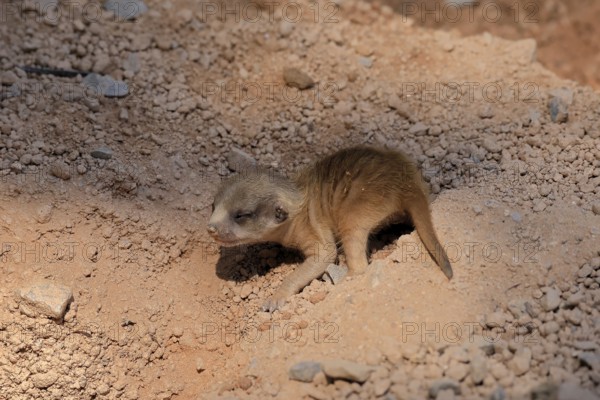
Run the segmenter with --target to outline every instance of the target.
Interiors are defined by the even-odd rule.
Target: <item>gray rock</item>
[[[599,398],[595,394],[588,390],[580,387],[572,383],[565,382],[560,385],[558,389],[557,400],[596,400]]]
[[[581,364],[586,366],[595,371],[596,371],[600,372],[600,356],[598,353],[592,352],[581,352],[577,357]]]
[[[600,215],[600,202],[597,202],[592,205],[592,212],[597,215]]]
[[[323,277],[335,285],[339,283],[344,279],[348,272],[348,269],[344,266],[332,263],[327,266],[325,273]]]
[[[506,398],[506,393],[503,387],[499,386],[498,386],[490,396],[490,400],[505,400]]]
[[[562,123],[567,122],[569,114],[569,107],[573,100],[573,93],[571,89],[565,88],[562,88],[552,91],[548,103],[548,107],[552,121],[556,123]]]
[[[453,390],[451,389],[447,389],[443,390],[440,390],[435,398],[435,400],[455,400],[456,396]]]
[[[540,306],[535,303],[525,302],[525,309],[528,315],[533,318],[537,318],[537,317],[541,311]]]
[[[522,315],[526,314],[526,310],[525,301],[517,299],[513,299],[508,302],[507,307],[508,310],[512,315],[515,319],[519,319]]]
[[[82,85],[86,88],[86,91],[90,91],[94,94],[98,95],[102,95],[106,97],[123,97],[128,95],[129,93],[128,85],[124,82],[115,80],[108,76],[91,73],[86,76],[82,81]],[[89,92],[84,98],[91,97]]]
[[[240,149],[233,147],[229,152],[226,157],[229,169],[236,172],[241,172],[248,169],[255,167],[257,163],[255,159],[250,155],[244,151]]]
[[[335,359],[333,360],[328,360],[321,363],[323,371],[328,378],[333,379],[342,379],[355,382],[363,383],[368,379],[373,369],[372,367],[341,359]]]
[[[592,267],[590,265],[586,264],[579,269],[579,270],[577,274],[579,278],[585,278],[591,275],[593,271]]]
[[[553,383],[546,382],[539,385],[532,389],[530,394],[531,400],[556,400],[557,396],[558,386]]]
[[[440,391],[449,389],[453,390],[456,395],[460,395],[461,391],[459,382],[455,380],[446,378],[444,378],[433,381],[429,389],[429,394],[430,398],[434,398],[435,399]]]
[[[365,57],[361,56],[360,58],[359,56],[359,64],[366,68],[371,68],[373,64],[373,59],[370,57]]]
[[[288,372],[289,379],[305,382],[312,382],[316,374],[320,372],[322,368],[320,363],[313,361],[304,361],[296,364],[291,367]]]
[[[112,158],[113,153],[111,149],[105,146],[103,146],[94,150],[90,153],[92,157],[99,159],[102,159],[107,160]]]
[[[289,67],[284,69],[283,73],[283,77],[286,84],[291,87],[295,87],[301,90],[307,89],[313,87],[315,83],[313,79],[309,75],[302,71],[296,68]]]
[[[540,304],[544,311],[548,312],[556,310],[559,306],[561,301],[560,296],[560,292],[552,288],[549,288],[546,293],[541,299]]]
[[[599,346],[596,342],[592,341],[576,341],[572,344],[576,349],[584,351],[593,351],[600,350]]]
[[[109,11],[113,12],[117,17],[123,20],[130,20],[135,19],[149,10],[145,3],[141,0],[109,0],[104,3],[104,8]]]
[[[420,122],[417,122],[417,123],[413,125],[410,127],[408,132],[411,134],[419,136],[422,135],[426,134],[426,133],[429,128],[429,127],[424,124]]]
[[[67,287],[50,283],[43,283],[34,285],[20,291],[20,298],[29,306],[42,315],[58,320],[62,320],[66,312],[67,307],[73,300],[73,295],[71,289]]]
[[[444,1],[448,4],[454,5],[455,4],[462,6],[473,4],[477,3],[477,0],[446,0]]]
[[[568,118],[568,107],[561,99],[554,97],[549,100],[548,106],[551,118],[552,121],[556,123],[562,123],[567,122]]]
[[[522,217],[520,213],[516,211],[514,211],[510,213],[511,218],[516,222],[519,223],[522,221]]]

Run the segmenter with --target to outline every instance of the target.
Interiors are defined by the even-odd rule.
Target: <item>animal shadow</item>
[[[220,254],[216,267],[216,274],[221,279],[229,281],[241,282],[246,281],[255,275],[264,276],[272,269],[282,265],[299,264],[304,261],[304,257],[300,251],[284,247],[280,245],[271,243],[260,243],[262,244],[244,245],[229,247],[221,247]],[[410,224],[402,223],[395,223],[374,232],[369,238],[367,251],[370,256],[388,246],[393,245],[400,236],[411,233],[414,229]],[[343,250],[338,247],[338,254],[343,254]]]
[[[261,276],[266,275],[270,269],[276,268],[282,265],[295,264],[299,264],[304,261],[304,257],[301,252],[293,249],[286,248],[280,245],[271,243],[260,243],[262,244],[244,245],[229,247],[221,247],[221,252],[216,267],[216,273],[219,278],[229,281],[242,282],[256,275]]]

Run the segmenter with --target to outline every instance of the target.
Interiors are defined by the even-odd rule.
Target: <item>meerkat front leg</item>
[[[313,280],[322,276],[330,263],[335,262],[337,256],[335,242],[318,245],[315,251],[305,252],[306,258],[304,262],[285,278],[281,285],[276,291],[262,306],[263,311],[272,312],[282,307],[289,297],[299,292]]]

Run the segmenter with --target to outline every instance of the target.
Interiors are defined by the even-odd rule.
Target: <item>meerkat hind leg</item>
[[[341,239],[343,248],[350,275],[358,275],[364,273],[368,265],[367,252],[367,247],[369,234],[368,230],[360,228],[346,234]]]

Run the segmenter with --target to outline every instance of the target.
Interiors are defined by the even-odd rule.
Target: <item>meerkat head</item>
[[[300,193],[292,182],[284,177],[265,171],[257,171],[250,173],[237,175],[223,182],[214,199],[212,213],[207,228],[209,234],[222,246],[228,246],[277,240],[273,233],[297,210],[300,200]]]

